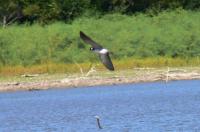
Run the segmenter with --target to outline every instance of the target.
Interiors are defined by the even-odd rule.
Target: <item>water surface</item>
[[[168,83],[163,82],[145,83],[108,86],[102,86],[78,88],[66,89],[54,89],[42,91],[33,91],[31,92],[27,91],[3,93],[0,93],[0,132],[93,132],[97,131],[108,132],[140,132],[181,131],[189,132],[200,131],[200,80],[188,80],[186,81],[172,81]],[[96,115],[100,116],[103,129],[99,130],[96,124],[95,114]]]

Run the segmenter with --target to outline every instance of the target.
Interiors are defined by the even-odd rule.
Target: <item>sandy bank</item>
[[[11,77],[8,79],[0,80],[0,91],[7,91],[28,90],[30,91],[35,90],[40,90],[52,88],[63,88],[76,87],[87,86],[108,85],[122,84],[129,83],[147,82],[158,81],[163,81],[167,82],[171,80],[181,80],[200,79],[200,68],[196,67],[192,67],[190,68],[164,68],[160,69],[152,68],[139,68],[131,69],[123,71],[108,72],[102,71],[97,71],[95,70],[89,74],[75,74],[71,75],[63,74],[47,75],[49,74],[41,75],[24,75],[16,77]]]

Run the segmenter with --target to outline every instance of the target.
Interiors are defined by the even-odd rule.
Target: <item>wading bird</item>
[[[114,67],[109,55],[109,51],[108,50],[104,48],[99,44],[94,41],[89,37],[81,31],[80,32],[80,36],[82,40],[86,43],[90,44],[92,47],[89,49],[92,51],[98,54],[99,54],[100,59],[106,68],[112,71],[114,71]]]

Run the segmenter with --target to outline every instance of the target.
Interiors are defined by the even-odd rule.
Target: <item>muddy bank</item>
[[[55,75],[57,76],[52,78],[47,75],[45,77],[41,78],[39,77],[43,75],[24,75],[20,76],[20,79],[13,79],[12,81],[6,80],[0,82],[0,91],[7,91],[28,90],[30,91],[35,90],[40,90],[52,88],[65,88],[76,87],[87,86],[108,85],[112,85],[128,83],[148,82],[159,81],[163,81],[167,82],[173,80],[183,80],[200,79],[200,68],[166,68],[162,69],[148,68],[137,68],[123,71],[109,72],[93,71],[90,75],[88,74],[84,74],[68,75],[59,77],[59,75]],[[25,78],[29,78],[30,79],[25,81],[24,82]]]

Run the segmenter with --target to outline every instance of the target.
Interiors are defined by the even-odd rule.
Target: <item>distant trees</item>
[[[4,27],[9,24],[18,20],[21,18],[22,18],[22,8],[20,2],[21,1],[17,2],[14,0],[1,0],[0,3],[0,22],[3,27]]]
[[[43,1],[33,0],[1,0],[0,3],[0,23],[3,27],[11,23],[16,21],[21,22],[27,21],[30,22],[37,21],[43,23],[48,23],[49,21],[58,20],[68,21],[82,14],[85,10],[89,8],[90,2],[89,0],[47,0]]]
[[[87,9],[89,5],[89,0],[46,0],[45,2],[36,0],[34,2],[30,1],[26,2],[24,7],[23,12],[25,16],[28,20],[34,21],[36,20],[40,22],[47,23],[48,21],[57,20],[69,21],[70,20],[77,16],[81,15],[83,12],[83,11]]]
[[[150,8],[157,7],[155,8],[160,9],[175,8],[180,7],[188,9],[196,9],[200,7],[200,1],[198,0],[92,0],[91,4],[96,6],[98,10],[103,11],[113,11],[113,10],[117,11],[121,11],[125,13],[132,12],[140,11],[144,11]]]
[[[145,11],[152,8],[159,11],[160,10],[172,8],[182,7],[182,8],[194,10],[195,9],[199,9],[200,5],[200,0],[47,0],[43,1],[35,0],[0,0],[0,25],[5,26],[17,21],[18,22],[32,22],[36,21],[42,23],[48,23],[55,20],[69,21],[83,14],[84,12],[94,10],[97,12],[105,13],[112,12],[119,12],[128,14],[138,12]]]

